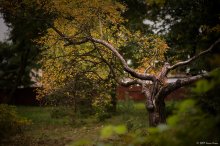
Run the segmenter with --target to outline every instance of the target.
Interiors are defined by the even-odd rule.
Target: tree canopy
[[[52,88],[60,87],[64,85],[79,73],[82,72],[89,78],[101,80],[105,80],[111,77],[117,79],[126,74],[122,70],[122,66],[119,65],[120,61],[116,59],[115,54],[111,50],[105,49],[103,45],[94,43],[85,43],[89,41],[89,37],[93,38],[94,37],[103,39],[117,47],[119,52],[123,53],[127,51],[126,49],[129,45],[133,50],[127,57],[125,62],[131,59],[135,58],[136,64],[136,70],[143,73],[145,68],[149,67],[154,61],[159,60],[164,61],[164,53],[168,47],[162,39],[156,36],[150,36],[142,35],[139,31],[133,34],[122,25],[126,21],[121,15],[125,10],[125,6],[117,2],[105,1],[97,1],[91,2],[83,1],[79,1],[69,2],[67,6],[65,1],[60,1],[58,2],[54,1],[54,9],[55,13],[60,13],[55,21],[51,29],[48,30],[48,34],[38,42],[43,43],[48,47],[43,56],[42,62],[44,70],[43,82],[45,87]],[[64,38],[64,41],[59,39],[60,37]],[[74,38],[70,40],[67,36]],[[45,93],[49,93],[48,89]],[[81,6],[78,6],[79,2]]]

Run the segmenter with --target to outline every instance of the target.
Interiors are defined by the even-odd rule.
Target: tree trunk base
[[[155,127],[160,124],[166,124],[166,117],[165,112],[166,114],[165,107],[165,102],[163,101],[159,101],[161,102],[158,102],[156,106],[157,106],[157,108],[149,109],[148,108],[149,120],[149,126],[151,127]]]

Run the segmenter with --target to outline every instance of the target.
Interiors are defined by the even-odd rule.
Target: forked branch
[[[202,56],[205,55],[213,50],[214,47],[219,43],[220,43],[220,38],[212,44],[207,50],[203,51],[196,55],[188,59],[189,60],[179,62],[173,65],[168,68],[169,71],[172,70],[176,69],[177,67],[186,65],[197,59]]]
[[[170,83],[160,89],[156,96],[156,100],[160,100],[160,98],[164,98],[165,97],[175,90],[184,86],[190,85],[191,84],[203,78],[209,77],[210,75],[210,73],[203,73],[205,74],[195,75],[197,76],[188,77],[183,79],[179,79],[173,83]]]

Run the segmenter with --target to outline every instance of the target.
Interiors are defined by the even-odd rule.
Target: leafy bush
[[[179,106],[177,111],[174,115],[169,117],[167,120],[167,125],[159,125],[158,127],[149,129],[149,135],[146,139],[146,144],[162,145],[166,146],[175,145],[185,146],[186,145],[195,145],[199,142],[219,142],[219,140],[217,136],[219,132],[218,133],[217,126],[217,122],[218,120],[214,117],[205,113],[196,105],[196,101],[191,99],[190,99],[183,101]]]
[[[123,125],[114,126],[112,125],[107,125],[109,126],[105,126],[101,131],[101,136],[100,136],[102,139],[109,138],[115,135],[121,135],[127,133],[127,128]]]
[[[71,80],[63,86],[58,88],[57,89],[52,91],[48,94],[44,98],[46,104],[49,105],[60,107],[66,107],[66,109],[62,108],[57,108],[53,111],[51,115],[55,118],[59,118],[63,116],[71,116],[69,117],[75,116],[75,118],[85,118],[92,115],[96,114],[96,117],[101,121],[109,117],[110,117],[110,115],[108,111],[110,106],[111,106],[110,101],[109,95],[105,92],[105,90],[99,88],[95,88],[97,84],[95,80],[87,78],[86,76],[81,76],[79,77],[78,77],[73,80]],[[41,93],[41,91],[38,92]],[[72,113],[69,112],[71,111]]]
[[[165,110],[166,114],[167,117],[173,115],[174,113],[177,109],[178,105],[180,101],[170,100],[172,101],[167,101],[166,104],[166,112]]]
[[[140,103],[136,102],[136,103],[132,100],[128,98],[126,98],[126,99],[120,102],[118,102],[117,109],[117,110],[122,116],[122,120],[123,120],[129,132],[132,131],[134,131],[140,128],[144,128],[147,127],[147,114],[145,106],[143,103]]]
[[[95,114],[99,121],[103,121],[108,118],[111,117],[111,113],[109,112],[108,111],[109,107],[110,108],[111,105],[112,107],[111,103],[111,99],[110,95],[106,94],[107,93],[103,93],[101,94],[96,98],[94,100],[92,105],[95,112]]]
[[[128,98],[125,98],[125,100],[120,102],[120,105],[119,103],[117,107],[118,109],[117,110],[125,116],[129,114],[132,114],[134,111],[134,101]]]
[[[207,143],[215,144],[219,143],[219,129],[218,125],[219,121],[219,117],[217,118],[213,116],[208,115],[201,111],[200,109],[196,104],[195,100],[190,99],[184,101],[180,103],[178,108],[174,115],[169,117],[167,120],[167,125],[159,125],[154,128],[144,128],[133,131],[127,132],[128,128],[124,125],[123,131],[127,131],[121,135],[114,131],[114,127],[104,127],[101,133],[101,138],[102,136],[108,139],[101,144],[103,145],[113,145],[124,146],[129,145],[138,146],[142,145],[157,146],[175,146],[177,145],[181,146],[190,145],[194,145]]]
[[[4,104],[0,104],[0,136],[2,140],[4,139],[8,139],[12,136],[16,135],[17,133],[21,133],[27,125],[31,124],[31,121],[26,119],[19,116],[18,115],[16,111],[16,108],[13,106],[8,105]]]

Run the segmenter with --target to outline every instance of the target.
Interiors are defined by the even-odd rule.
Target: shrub
[[[17,133],[21,133],[27,125],[31,124],[31,121],[26,119],[19,116],[18,115],[16,111],[16,108],[17,107],[4,104],[0,104],[0,135],[1,139],[0,141],[4,139],[8,139],[12,136],[16,135]]]
[[[167,117],[173,115],[174,113],[177,109],[178,105],[180,102],[180,101],[171,100],[171,101],[166,102],[166,112],[165,110],[166,114]]]
[[[135,108],[134,107],[134,101],[128,98],[124,99],[126,100],[120,102],[117,107],[117,110],[121,113],[126,116],[131,114],[134,113]]]
[[[112,107],[111,103],[111,99],[110,95],[106,94],[107,93],[103,93],[101,94],[96,98],[94,100],[92,105],[95,112],[95,114],[99,121],[103,121],[108,118],[111,117],[111,113],[109,112],[108,111],[109,107],[110,108],[111,105]]]

